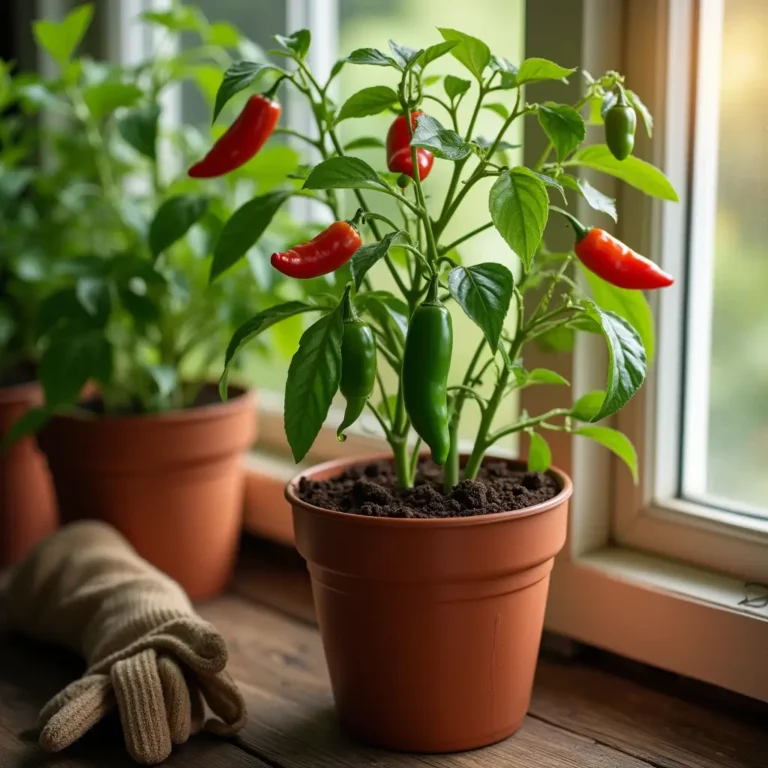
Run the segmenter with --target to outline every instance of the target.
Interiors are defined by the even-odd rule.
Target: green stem
[[[499,440],[504,437],[542,424],[549,419],[561,416],[571,415],[571,409],[563,408],[555,408],[539,416],[520,422],[513,426],[496,432],[488,436],[486,442],[486,449]]]
[[[399,488],[406,488],[411,487],[412,483],[411,466],[411,461],[406,440],[400,436],[394,436],[389,440],[394,456]]]
[[[478,227],[447,245],[440,248],[439,251],[442,254],[446,253],[478,234],[494,226],[493,222],[489,222]]]

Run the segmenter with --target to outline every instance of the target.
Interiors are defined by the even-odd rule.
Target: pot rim
[[[0,404],[5,405],[22,403],[29,400],[31,395],[42,393],[41,385],[37,379],[32,379],[28,381],[8,385],[0,386]]]
[[[561,489],[552,499],[522,509],[465,517],[429,518],[410,518],[376,517],[326,509],[305,502],[298,495],[297,490],[300,480],[310,474],[332,470],[341,470],[349,466],[362,465],[391,458],[392,454],[388,452],[382,452],[351,459],[336,459],[318,464],[295,475],[285,486],[285,498],[293,506],[299,507],[314,514],[331,519],[346,519],[357,524],[379,526],[408,527],[421,528],[433,526],[444,528],[463,527],[492,524],[508,520],[533,516],[550,510],[565,502],[572,496],[573,484],[567,473],[555,466],[551,466],[547,471],[555,476]],[[514,464],[523,464],[522,460],[503,457],[492,457]]]
[[[220,417],[223,415],[248,409],[256,405],[256,390],[232,386],[233,395],[226,400],[194,407],[149,413],[126,415],[97,414],[82,410],[56,413],[51,420],[61,420],[81,423],[119,425],[130,424],[138,424],[144,422],[157,422],[202,421]]]

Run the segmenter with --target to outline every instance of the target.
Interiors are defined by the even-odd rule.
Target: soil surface
[[[528,472],[514,468],[504,461],[488,461],[481,469],[476,480],[463,480],[446,496],[442,490],[442,469],[429,460],[419,462],[414,488],[398,489],[393,463],[382,461],[367,465],[350,467],[340,475],[327,481],[314,481],[302,477],[299,486],[299,496],[303,501],[326,509],[369,516],[405,518],[437,518],[473,516],[522,509],[553,498],[560,491],[555,478],[547,474]]]

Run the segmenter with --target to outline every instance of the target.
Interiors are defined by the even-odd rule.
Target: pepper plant
[[[574,173],[586,168],[614,176],[657,198],[676,201],[674,189],[659,170],[632,155],[637,111],[650,135],[653,119],[616,71],[594,78],[585,73],[585,94],[574,104],[535,101],[537,83],[571,78],[577,70],[532,57],[517,66],[491,52],[483,41],[453,29],[439,29],[442,40],[416,51],[390,41],[389,52],[365,47],[336,62],[326,80],[318,80],[307,62],[310,32],[275,37],[287,65],[241,61],[226,71],[218,93],[216,114],[235,93],[260,85],[266,72],[273,76],[262,98],[270,103],[278,88],[292,88],[308,100],[317,125],[314,135],[295,134],[312,150],[302,184],[286,178],[285,195],[309,195],[326,205],[336,222],[312,241],[272,256],[274,268],[299,280],[330,273],[348,285],[341,299],[324,294],[278,304],[256,314],[235,333],[229,345],[221,385],[225,396],[229,366],[246,343],[283,319],[308,312],[320,316],[304,332],[290,367],[285,394],[285,432],[297,462],[309,451],[339,388],[348,401],[339,436],[367,406],[391,445],[400,485],[412,486],[422,441],[444,471],[445,489],[476,476],[487,450],[507,435],[526,432],[530,437],[529,469],[543,472],[551,459],[544,433],[561,430],[595,440],[617,453],[637,476],[635,451],[628,439],[615,429],[595,424],[620,410],[644,382],[653,342],[650,314],[641,290],[668,286],[673,278],[605,232],[582,225],[566,208],[579,195],[593,208],[616,218],[615,203]],[[495,423],[501,402],[515,392],[533,385],[568,385],[556,372],[525,367],[525,349],[533,342],[574,331],[596,333],[606,339],[609,361],[605,390],[579,397],[571,406],[537,414],[522,413],[515,423]],[[377,168],[355,156],[355,148],[379,144],[373,139],[342,146],[338,124],[389,111],[395,116]],[[231,243],[230,262],[254,243],[272,211],[263,196],[247,202],[225,225],[221,237]],[[455,302],[479,328],[476,348],[458,385],[447,384],[454,346],[448,303]],[[528,119],[528,130],[541,129],[547,138],[546,150],[531,167],[505,165],[506,135],[515,122]],[[492,178],[486,223],[449,241],[445,232],[481,179]],[[492,261],[465,266],[454,260],[455,247],[494,226],[508,246]],[[333,82],[343,67],[374,66],[381,71],[382,84],[359,90],[338,107],[332,99]],[[549,253],[543,239],[549,219],[573,223],[577,241],[573,252]],[[470,400],[480,409],[481,418],[471,451],[461,466],[458,441],[460,420]],[[491,141],[482,141],[475,134],[476,119],[484,106],[499,114],[501,126]],[[369,271],[377,262],[385,263],[400,295],[372,288]],[[432,162],[452,163],[453,173],[444,195],[429,187]],[[606,144],[584,146],[587,120],[600,123],[605,114]],[[436,73],[443,56],[454,56],[468,71],[467,79]],[[352,220],[344,221],[337,190],[353,190],[358,211]],[[380,367],[389,366],[397,377],[397,392],[387,392]],[[460,124],[458,106],[469,99],[474,105],[467,125]],[[382,198],[394,200],[398,213],[391,217],[382,213]],[[490,397],[480,395],[479,382],[493,379]],[[408,255],[405,263],[394,259],[393,247]],[[589,292],[581,289],[576,270],[582,270]],[[511,313],[514,330],[504,324]],[[227,133],[220,141],[236,143]]]
[[[220,69],[244,53],[259,54],[259,50],[228,23],[210,23],[195,7],[174,5],[168,12],[143,14],[142,23],[160,28],[165,39],[153,57],[136,65],[120,65],[75,55],[90,23],[93,7],[80,5],[60,22],[38,21],[33,28],[38,43],[58,67],[52,79],[22,73],[14,78],[14,98],[21,109],[33,113],[44,109],[49,119],[40,125],[36,149],[45,161],[42,166],[29,162],[22,168],[32,201],[49,201],[44,220],[39,214],[22,233],[45,251],[42,300],[25,316],[8,310],[9,320],[28,333],[39,359],[37,372],[45,393],[45,407],[33,411],[14,429],[13,436],[41,426],[56,411],[76,407],[86,384],[96,385],[104,413],[144,413],[192,406],[230,335],[255,309],[297,293],[294,283],[270,271],[266,255],[254,249],[239,267],[257,278],[257,285],[234,272],[211,285],[211,260],[222,226],[242,196],[271,193],[275,176],[296,171],[300,157],[288,147],[272,143],[259,161],[220,181],[214,189],[186,176],[186,165],[210,139],[191,125],[166,125],[163,109],[168,91],[186,82],[213,98]],[[263,242],[280,248],[317,230],[311,226],[297,227],[285,210],[273,222]],[[2,250],[9,250],[9,264],[30,256],[28,243],[3,238]],[[0,194],[13,178],[4,173]]]

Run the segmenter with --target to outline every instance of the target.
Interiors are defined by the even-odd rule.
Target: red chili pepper
[[[273,132],[281,114],[281,108],[278,103],[257,93],[249,98],[237,119],[219,139],[205,157],[190,168],[188,173],[191,178],[211,178],[221,176],[242,166],[257,154]]]
[[[674,278],[644,256],[639,255],[622,242],[602,229],[586,227],[565,211],[559,211],[568,218],[575,230],[577,239],[574,250],[580,261],[591,271],[606,281],[619,288],[644,290],[655,289],[672,285]]]
[[[271,265],[283,274],[293,278],[305,279],[317,277],[334,271],[346,263],[361,246],[362,241],[357,229],[348,221],[336,221],[310,241],[296,246],[287,252],[274,253],[271,258]]]
[[[410,177],[414,178],[414,170],[410,144],[411,136],[405,115],[400,115],[394,120],[388,132],[386,141],[387,163],[389,171],[404,174]],[[430,172],[434,161],[434,155],[426,149],[416,148],[416,154],[420,181],[424,180]],[[411,112],[411,128],[416,129],[416,119],[424,113],[420,111]]]

